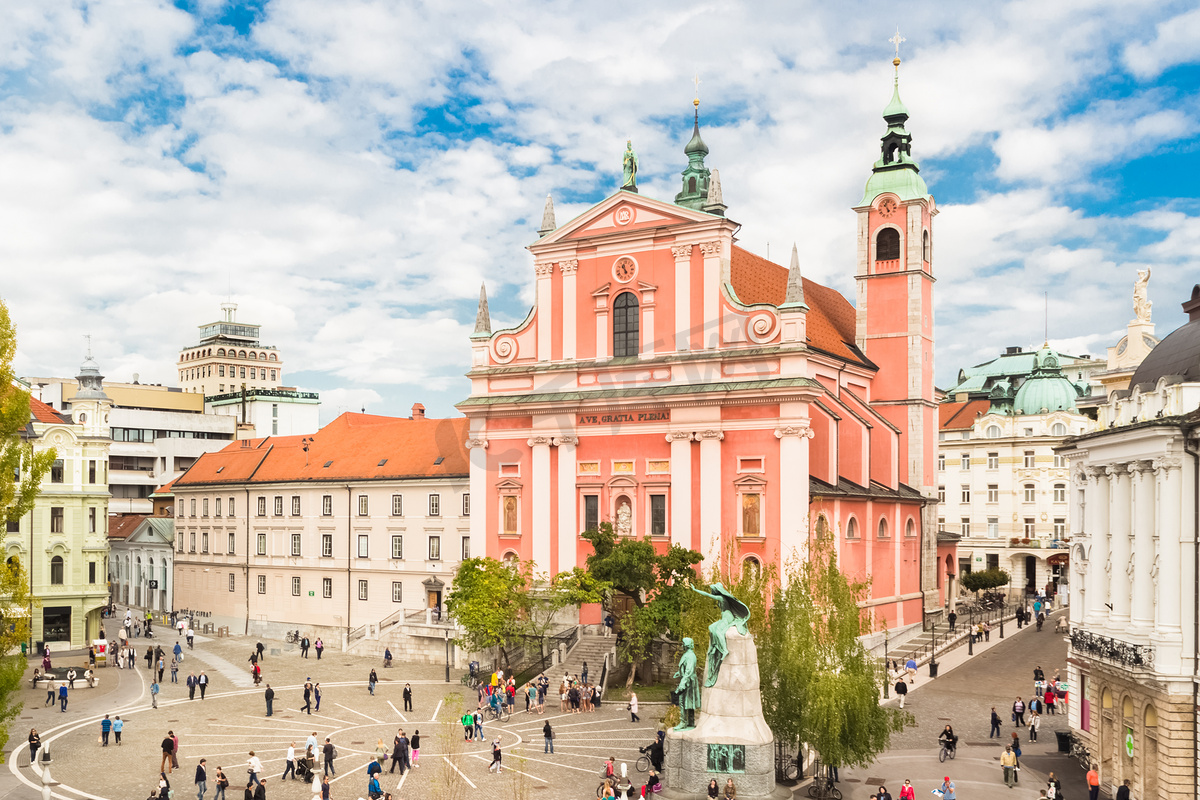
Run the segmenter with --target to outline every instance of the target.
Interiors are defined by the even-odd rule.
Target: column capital
[[[488,446],[488,440],[484,437],[480,436],[467,439],[465,445],[467,449],[482,448],[486,449]]]
[[[721,244],[719,240],[712,240],[714,241],[702,242],[699,245],[704,256],[711,256],[720,255],[721,249]]]
[[[1152,460],[1153,468],[1156,472],[1166,473],[1172,470],[1177,470],[1181,468],[1182,464],[1181,459],[1173,457],[1165,457]]]
[[[552,262],[537,262],[535,265],[535,272],[538,277],[549,277],[553,272],[554,266]]]
[[[1129,463],[1128,467],[1131,474],[1137,474],[1148,473],[1154,470],[1153,462],[1149,460],[1138,460]]]
[[[564,275],[573,274],[577,272],[579,264],[578,260],[566,260],[558,262],[560,269]]]
[[[1103,469],[1105,474],[1110,477],[1117,477],[1129,474],[1130,471],[1129,464],[1114,464],[1106,465]]]
[[[670,442],[679,441],[691,441],[694,437],[693,433],[689,431],[673,431],[665,435],[666,441]]]
[[[690,244],[675,245],[671,246],[671,252],[676,261],[680,261],[690,259],[694,245],[689,243]]]
[[[723,432],[717,430],[710,429],[695,433],[695,438],[698,440],[723,440],[724,436]]]
[[[813,438],[815,434],[808,422],[791,425],[784,425],[775,429],[774,434],[776,438],[781,439],[788,437]]]
[[[552,438],[548,436],[535,436],[527,439],[527,445],[531,447],[543,446],[549,447],[552,443]]]
[[[554,446],[579,446],[579,437],[571,435],[565,435],[552,438]]]

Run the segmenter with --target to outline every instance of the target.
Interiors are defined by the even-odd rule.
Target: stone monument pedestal
[[[740,634],[734,627],[726,635],[728,654],[720,666],[716,684],[701,689],[701,706],[693,730],[667,731],[663,795],[674,799],[706,798],[709,779],[715,778],[723,791],[727,779],[733,778],[739,800],[746,798],[788,798],[789,793],[775,784],[775,756],[773,735],[763,717],[756,649],[752,637]]]

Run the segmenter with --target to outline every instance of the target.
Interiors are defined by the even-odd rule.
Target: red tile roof
[[[134,532],[141,523],[150,518],[150,515],[134,514],[117,514],[110,516],[108,538],[111,539],[125,539]]]
[[[48,424],[61,424],[65,422],[70,424],[70,421],[47,404],[31,396],[30,399],[30,410],[32,418],[37,421]]]
[[[987,413],[991,403],[987,400],[973,400],[969,401],[950,403],[943,403],[939,405],[939,430],[961,430],[970,428],[978,416]]]
[[[856,321],[856,310],[840,292],[805,278],[803,282],[805,301],[809,308],[806,323],[808,342],[810,346],[846,360],[862,364],[869,363],[855,347]],[[783,304],[786,297],[788,269],[736,246],[731,250],[730,279],[739,300],[746,304],[758,303]]]
[[[175,480],[174,486],[181,489],[193,485],[395,479],[421,477],[466,476],[470,470],[466,445],[468,419],[405,419],[346,412],[311,436],[272,437],[235,442],[220,451],[201,456],[186,473]],[[310,439],[307,454],[303,448],[305,438]]]
[[[174,478],[173,480],[156,489],[150,496],[152,497],[161,496],[168,496],[172,495],[175,482]]]

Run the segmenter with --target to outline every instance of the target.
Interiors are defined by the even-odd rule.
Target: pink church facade
[[[609,520],[622,535],[648,538],[664,550],[672,542],[696,549],[709,561],[731,552],[745,561],[780,564],[803,555],[817,530],[834,535],[844,572],[871,580],[870,606],[882,627],[912,625],[940,607],[934,477],[937,422],[933,385],[932,222],[937,210],[908,154],[908,138],[895,111],[898,95],[885,113],[890,128],[863,200],[858,206],[857,308],[836,291],[802,277],[798,250],[787,269],[737,246],[737,223],[725,216],[718,177],[702,165],[707,149],[694,129],[682,191],[672,204],[624,188],[558,228],[549,211],[533,253],[537,301],[522,324],[493,333],[483,296],[472,345],[471,396],[458,406],[469,419],[470,487],[477,504],[471,519],[471,552],[501,558],[532,559],[550,575],[582,565],[591,549],[579,532]]]

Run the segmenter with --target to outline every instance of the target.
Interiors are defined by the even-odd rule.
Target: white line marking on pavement
[[[430,722],[435,722],[438,714],[443,703],[443,700],[439,700],[438,704],[431,718]]]
[[[444,756],[443,760],[462,777],[471,788],[477,790],[478,788],[460,769],[451,762],[449,758]]]
[[[547,781],[537,776],[514,769],[510,767],[501,767],[503,769],[521,774],[539,781],[543,783],[550,783]],[[486,757],[479,755],[474,756],[486,762],[489,760]]]
[[[568,764],[563,764],[556,762],[552,762],[541,759],[537,759],[526,756],[521,756],[524,760],[533,762],[549,764],[556,767],[567,768],[587,773],[593,775],[597,775],[596,769],[585,769],[572,766]]]
[[[321,728],[338,729],[342,726],[314,722],[297,719],[286,719],[280,718],[277,722],[271,723],[280,727],[291,725],[303,728],[314,727]],[[243,717],[261,720],[265,720],[267,718],[254,715],[248,715],[243,715]],[[212,727],[223,727],[218,725]]]
[[[388,704],[392,709],[401,719],[403,721],[407,723],[408,721],[404,715],[397,709],[391,701],[388,701]]]
[[[381,721],[353,709],[345,706],[339,703],[334,703],[345,710],[349,711],[365,718],[375,723],[381,723]]]
[[[398,794],[403,786],[406,779],[410,771],[402,774],[397,785],[395,790]]]

